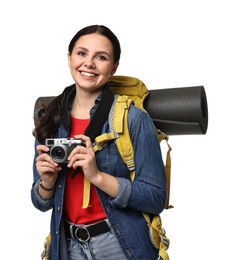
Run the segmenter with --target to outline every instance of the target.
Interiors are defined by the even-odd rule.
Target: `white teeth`
[[[86,72],[82,72],[80,73],[86,76],[95,76],[95,74],[90,73]]]

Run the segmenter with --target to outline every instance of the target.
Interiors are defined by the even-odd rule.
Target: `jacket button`
[[[60,211],[60,206],[59,207],[58,205],[57,210]]]

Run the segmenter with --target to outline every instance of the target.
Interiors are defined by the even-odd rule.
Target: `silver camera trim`
[[[73,145],[80,145],[85,146],[85,142],[84,141],[80,139],[70,138],[50,138],[45,140],[45,144],[50,150],[49,149],[49,154],[54,161],[58,163],[67,163],[67,157],[69,156],[68,147],[70,147]],[[64,156],[63,157],[58,159],[52,154],[55,148],[58,148],[56,147],[60,147],[62,148],[64,152]]]

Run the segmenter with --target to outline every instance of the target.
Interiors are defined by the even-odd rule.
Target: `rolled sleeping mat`
[[[208,124],[208,112],[206,94],[203,86],[199,86],[195,87],[174,88],[166,89],[161,89],[149,90],[149,94],[144,101],[144,106],[153,120],[156,128],[168,135],[181,135],[204,134],[206,133]],[[34,110],[34,123],[37,124],[37,121],[41,116],[44,111],[44,109],[55,96],[47,96],[45,97],[40,97],[36,100]]]
[[[206,95],[205,90],[203,86],[195,86],[193,87],[172,88],[166,89],[160,89],[150,90],[149,93],[144,102],[144,106],[153,120],[155,127],[168,135],[183,135],[202,134],[206,134],[208,125],[208,108]]]

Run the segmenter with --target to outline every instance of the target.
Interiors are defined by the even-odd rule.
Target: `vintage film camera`
[[[60,163],[68,163],[68,161],[67,159],[72,150],[77,146],[80,145],[85,147],[86,145],[84,141],[79,139],[69,138],[52,138],[50,139],[46,139],[45,141],[45,145],[50,149],[48,153],[50,153],[49,154],[55,162]]]

